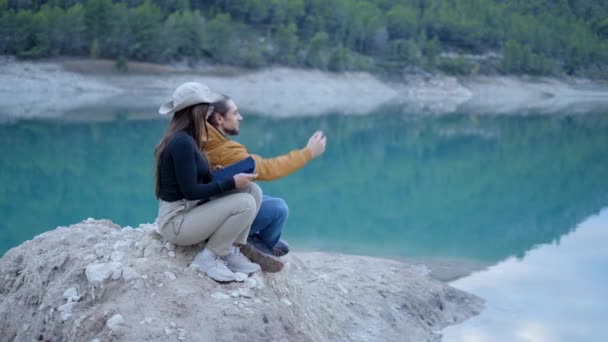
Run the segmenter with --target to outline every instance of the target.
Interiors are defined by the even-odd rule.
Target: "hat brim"
[[[161,105],[161,106],[159,109],[159,114],[164,115],[174,112],[174,106],[173,108],[174,102],[175,101],[170,101]]]
[[[180,110],[193,105],[206,103],[207,104],[211,104],[224,98],[221,94],[209,90],[207,93],[202,96],[198,94],[192,97],[188,98],[184,101],[176,105],[175,106],[175,101],[172,100],[161,105],[159,109],[159,114],[165,115],[177,112]]]

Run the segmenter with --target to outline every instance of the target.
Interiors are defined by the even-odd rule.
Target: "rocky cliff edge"
[[[287,268],[276,274],[257,273],[241,282],[222,284],[215,282],[188,265],[201,246],[177,247],[165,241],[155,231],[155,225],[143,224],[137,228],[121,227],[109,221],[89,219],[80,223],[46,232],[8,251],[0,260],[0,337],[2,341],[332,341],[437,341],[441,339],[440,330],[445,326],[458,323],[481,312],[483,300],[429,277],[427,269],[395,260],[325,253],[292,253],[286,257]]]

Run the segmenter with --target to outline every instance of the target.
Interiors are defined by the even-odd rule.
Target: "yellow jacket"
[[[301,168],[312,159],[312,152],[307,148],[292,151],[284,155],[272,158],[265,159],[258,155],[250,154],[243,145],[235,141],[229,139],[211,125],[206,123],[209,134],[209,138],[204,148],[206,154],[212,167],[217,166],[227,166],[243,159],[251,155],[256,163],[256,171],[259,180],[267,181],[277,179],[286,176],[295,171]]]

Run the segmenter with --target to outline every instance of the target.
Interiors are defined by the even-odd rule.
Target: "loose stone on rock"
[[[103,263],[91,264],[87,266],[85,270],[85,274],[89,282],[93,284],[99,284],[112,276],[114,279],[118,279],[120,277],[122,270],[122,264],[117,262],[111,262],[107,263]],[[118,274],[118,277],[115,276]]]
[[[143,257],[148,257],[154,255],[159,254],[162,248],[162,245],[160,241],[156,240],[152,240],[144,249],[143,253]]]
[[[113,331],[117,331],[119,327],[123,322],[124,324],[124,319],[122,315],[120,314],[116,314],[106,321],[106,327],[109,329]]]
[[[220,292],[213,292],[215,293],[211,294],[211,297],[218,300],[225,299],[231,298],[230,297],[230,296],[224,293]]]
[[[76,306],[76,303],[72,302],[61,305],[61,306],[58,307],[58,310],[60,314],[62,321],[65,321],[71,317],[72,313],[72,309],[75,304]]]
[[[251,298],[253,297],[253,295],[251,291],[247,288],[239,288],[238,290],[238,294],[240,297]]]
[[[186,339],[186,330],[182,328],[176,330],[178,330],[178,340],[182,341]]]
[[[151,317],[147,317],[139,323],[140,325],[143,324],[150,324],[152,322],[152,318]]]
[[[248,288],[252,289],[256,287],[257,286],[257,282],[256,280],[252,278],[249,278],[245,280],[245,284],[246,284]]]
[[[66,300],[70,299],[70,298],[78,295],[78,292],[76,288],[69,288],[65,290],[63,294],[63,298]]]
[[[97,255],[93,254],[89,254],[87,255],[82,259],[85,261],[89,262],[94,260],[97,259]]]
[[[123,269],[122,276],[125,281],[128,281],[139,278],[141,276],[131,267],[126,267]]]
[[[125,255],[125,253],[121,251],[113,251],[111,255],[111,260],[114,261],[119,261],[123,259]]]
[[[104,256],[104,252],[105,244],[101,243],[99,243],[94,246],[94,251],[95,255],[99,258],[101,258]]]

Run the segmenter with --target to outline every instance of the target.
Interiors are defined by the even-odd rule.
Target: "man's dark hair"
[[[225,95],[222,95],[222,99],[213,103],[212,104],[212,105],[214,109],[212,114],[207,118],[207,122],[209,122],[213,127],[218,128],[218,124],[215,118],[215,113],[216,113],[220,114],[223,118],[227,114],[228,108],[229,110],[228,102],[231,98]]]

